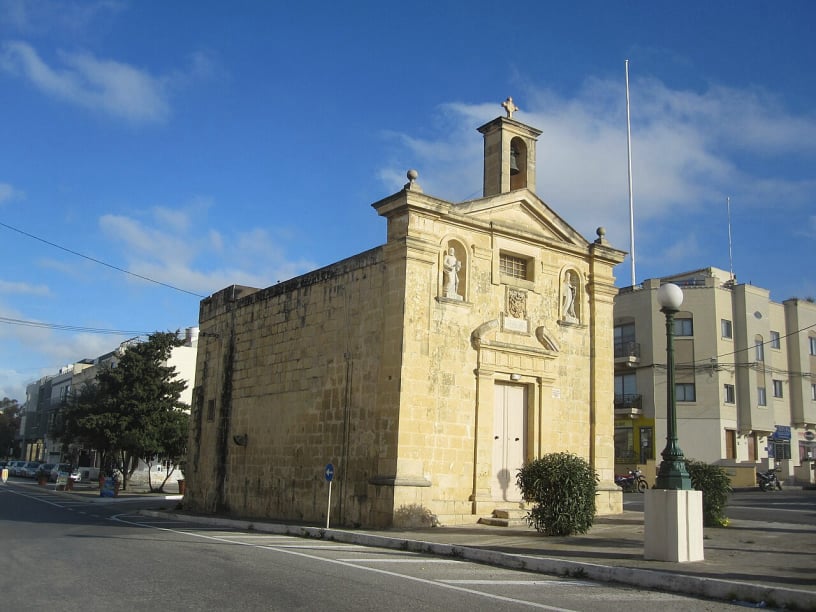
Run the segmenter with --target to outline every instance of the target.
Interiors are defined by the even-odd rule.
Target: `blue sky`
[[[407,168],[417,168],[424,192],[455,202],[481,196],[482,142],[477,126],[503,113],[499,103],[511,94],[521,110],[513,117],[539,129],[537,194],[589,240],[602,224],[612,245],[628,251],[629,233],[624,63],[629,58],[637,280],[713,265],[729,269],[726,197],[731,197],[733,261],[738,280],[770,289],[772,300],[816,296],[813,239],[816,228],[816,148],[814,2],[483,2],[278,2],[0,0],[0,10],[0,395],[25,401],[25,384],[66,364],[105,353],[136,333],[195,326],[200,298],[234,283],[265,287],[384,243],[386,224],[369,205],[402,188]],[[632,284],[629,259],[616,270],[619,287]]]

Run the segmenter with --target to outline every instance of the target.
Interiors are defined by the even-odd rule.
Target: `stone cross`
[[[520,110],[514,103],[512,97],[508,97],[501,105],[506,111],[508,118],[512,118],[513,112]]]

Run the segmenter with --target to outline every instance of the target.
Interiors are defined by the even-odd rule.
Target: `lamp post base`
[[[686,468],[684,459],[676,460],[664,460],[660,465],[656,478],[655,489],[678,490],[692,490],[693,488],[690,476]]]
[[[644,528],[644,559],[677,562],[704,561],[702,499],[702,492],[694,490],[673,490],[652,489],[645,491]]]

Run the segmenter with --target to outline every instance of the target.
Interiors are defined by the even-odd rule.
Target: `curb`
[[[816,592],[778,587],[765,587],[755,584],[704,577],[690,576],[656,570],[601,565],[555,558],[513,554],[449,544],[444,544],[335,529],[278,524],[147,510],[140,510],[141,515],[157,518],[166,518],[168,514],[193,523],[316,539],[450,557],[511,569],[518,569],[546,574],[608,582],[726,601],[751,602],[771,602],[777,607],[811,610],[816,608]]]

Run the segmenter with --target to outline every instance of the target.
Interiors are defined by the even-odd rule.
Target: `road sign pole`
[[[331,479],[328,483],[328,501],[327,512],[326,529],[329,529],[330,521],[331,499],[332,482]]]
[[[329,485],[328,490],[328,503],[327,512],[326,529],[329,529],[330,520],[331,504],[331,492],[332,484],[334,473],[334,467],[332,463],[328,463],[324,471],[324,476]]]

